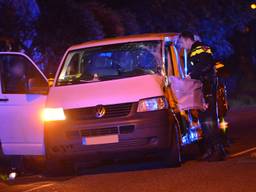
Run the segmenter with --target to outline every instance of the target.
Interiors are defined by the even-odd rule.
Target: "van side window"
[[[34,90],[38,90],[38,94],[42,88],[48,87],[47,83],[44,78],[43,78],[39,72],[29,60],[23,56],[19,55],[1,55],[0,59],[0,63],[2,70],[1,74],[2,80],[2,92],[8,94],[22,94],[31,93],[31,90],[36,91]]]
[[[174,71],[173,67],[172,56],[170,51],[170,47],[169,46],[165,46],[165,66],[167,70],[167,76],[171,76],[174,75]]]
[[[179,50],[179,62],[181,73],[185,74],[186,72],[185,66],[187,62],[187,56],[186,58],[187,52],[188,51],[184,49],[180,49],[182,50]]]

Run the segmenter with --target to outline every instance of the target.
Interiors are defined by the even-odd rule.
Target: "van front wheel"
[[[51,159],[46,159],[45,165],[46,167],[45,174],[51,176],[69,176],[74,174],[74,170],[73,163],[70,161],[59,160]]]
[[[173,123],[175,124],[170,127],[169,135],[171,139],[170,138],[169,148],[168,148],[166,156],[165,155],[167,165],[173,167],[177,167],[181,166],[181,151],[179,139],[179,128],[177,124],[178,123]]]

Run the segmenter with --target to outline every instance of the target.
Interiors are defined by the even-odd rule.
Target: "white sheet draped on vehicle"
[[[184,79],[177,77],[173,76],[169,76],[169,81],[173,94],[175,100],[179,109],[179,110],[183,110],[194,109],[204,110],[204,99],[202,89],[202,84],[199,80],[189,79]]]

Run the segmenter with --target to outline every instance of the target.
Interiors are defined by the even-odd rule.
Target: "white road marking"
[[[52,184],[45,184],[40,186],[34,187],[34,188],[23,191],[24,192],[30,192],[40,189],[48,187],[55,185],[51,183]]]
[[[256,150],[256,147],[254,147],[249,149],[233,154],[228,156],[231,158],[237,157],[245,154]]]

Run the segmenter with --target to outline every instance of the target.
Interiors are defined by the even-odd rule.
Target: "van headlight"
[[[137,112],[156,111],[157,110],[167,109],[168,107],[168,103],[165,97],[157,97],[155,98],[151,98],[140,100],[138,105]]]
[[[57,121],[64,120],[66,119],[63,108],[45,108],[43,111],[43,121]]]

